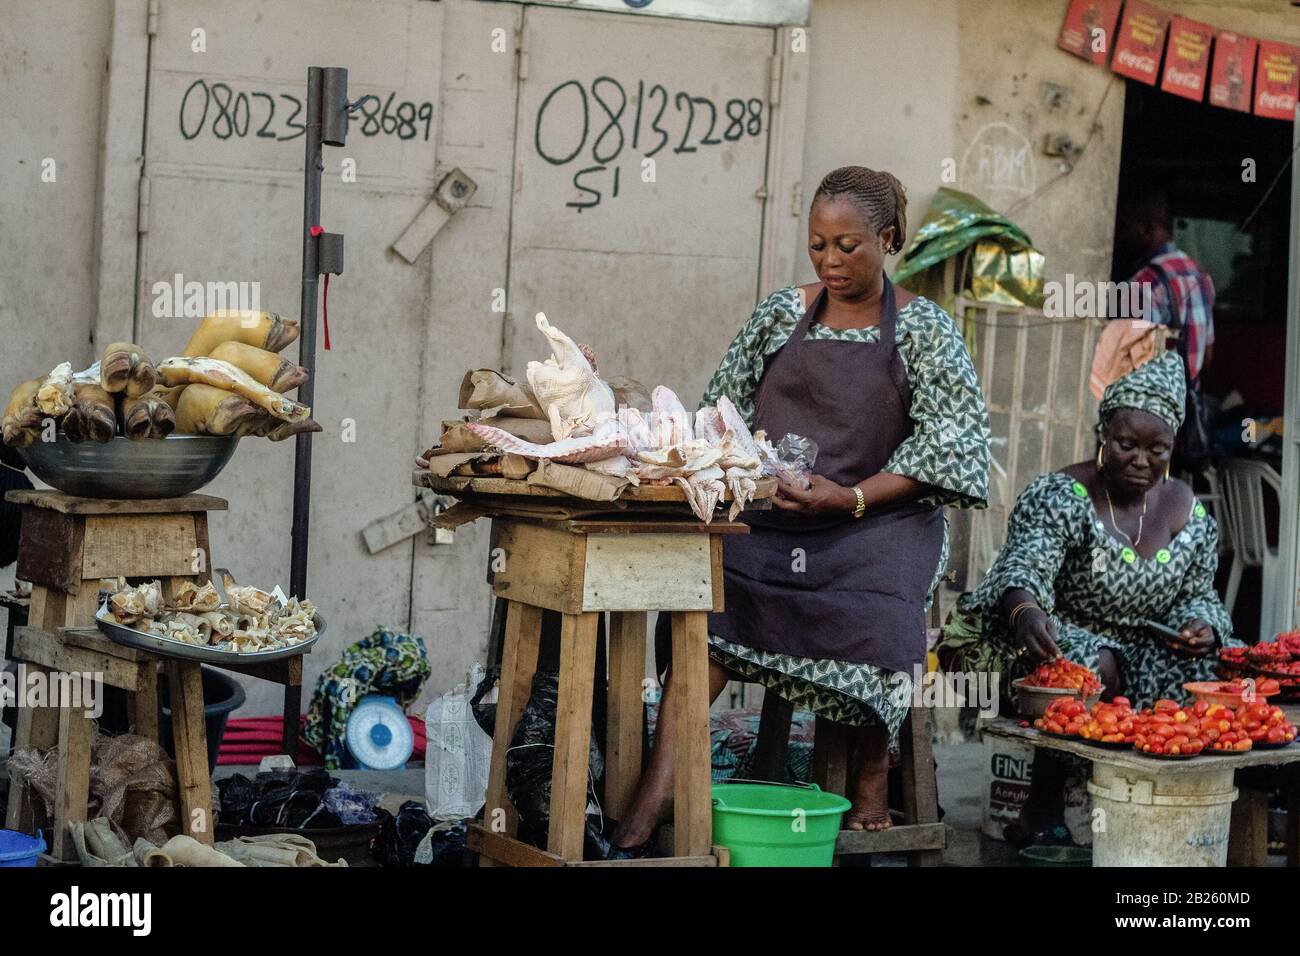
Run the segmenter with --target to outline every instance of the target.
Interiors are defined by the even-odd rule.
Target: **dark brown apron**
[[[943,520],[940,508],[909,502],[868,511],[860,520],[849,515],[814,518],[778,511],[746,513],[749,535],[724,536],[725,612],[710,614],[710,632],[732,643],[794,656],[871,664],[909,673],[925,656],[924,605],[942,549]],[[896,344],[897,309],[892,284],[885,278],[877,343],[804,340],[826,301],[824,288],[806,311],[787,342],[768,361],[758,388],[754,429],[763,429],[774,443],[789,432],[813,439],[819,447],[813,471],[841,485],[854,485],[878,473],[913,429],[909,413],[912,392]]]

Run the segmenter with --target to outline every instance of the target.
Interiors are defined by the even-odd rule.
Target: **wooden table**
[[[1257,749],[1245,753],[1226,755],[1205,755],[1179,760],[1165,760],[1144,756],[1130,749],[1105,749],[1081,740],[1053,737],[1031,727],[1021,727],[1017,719],[997,718],[983,728],[983,733],[1069,754],[1125,772],[1148,778],[1175,775],[1190,775],[1269,768],[1286,768],[1283,786],[1287,794],[1289,838],[1289,865],[1297,865],[1296,835],[1300,830],[1300,773],[1300,742],[1281,749]],[[1233,805],[1229,847],[1229,863],[1244,865],[1267,865],[1268,790],[1238,784],[1239,796]],[[1300,722],[1300,705],[1283,705],[1291,723]],[[1105,842],[1105,830],[1094,834],[1094,840]]]
[[[725,852],[712,846],[711,752],[709,718],[707,613],[723,607],[722,535],[748,532],[746,526],[721,520],[707,525],[692,516],[677,514],[632,514],[588,519],[549,520],[501,515],[493,518],[488,573],[494,593],[508,601],[503,659],[484,825],[471,827],[471,843],[484,865],[564,866],[582,862],[598,614],[610,612],[605,812],[618,820],[630,803],[640,777],[648,611],[672,614],[672,698],[684,735],[679,742],[674,789],[674,857],[630,862],[634,865],[716,866],[725,861]],[[548,842],[546,852],[515,839],[519,819],[507,796],[505,784],[507,749],[529,696],[536,666],[543,608],[562,614],[559,690]]]
[[[142,500],[83,499],[48,490],[9,491],[5,499],[23,506],[16,576],[32,583],[28,627],[16,629],[10,656],[23,666],[51,674],[98,674],[105,685],[126,691],[128,721],[138,735],[158,740],[157,655],[118,645],[96,629],[95,622],[101,578],[159,579],[166,597],[184,581],[209,581],[211,566],[207,513],[228,508],[225,499],[204,495]],[[93,722],[82,706],[18,707],[14,747],[59,748],[57,789],[51,837],[52,855],[66,859],[74,855],[66,824],[86,820]],[[203,843],[213,842],[212,805],[200,664],[169,658],[161,663],[168,675],[182,830]],[[220,667],[280,683],[299,692],[303,660],[297,656],[273,662],[245,663],[235,660]],[[26,787],[13,784],[6,813],[6,828],[32,832],[37,809]],[[286,713],[286,741],[292,741],[291,756],[297,753],[297,703],[290,723]]]

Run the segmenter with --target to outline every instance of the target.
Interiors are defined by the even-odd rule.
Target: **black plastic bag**
[[[529,700],[514,732],[506,762],[506,786],[508,794],[520,817],[518,839],[544,849],[548,836],[555,734],[558,699],[558,674],[539,670],[534,678]],[[608,832],[612,821],[604,820],[593,785],[604,773],[603,757],[593,734],[590,740],[587,794],[588,798],[584,840],[584,859],[606,859],[609,852]]]
[[[380,822],[379,832],[371,846],[371,854],[382,866],[399,867],[425,866],[444,867],[455,867],[464,865],[467,829],[463,821],[438,824],[428,814],[423,803],[419,801],[407,801],[400,806],[396,816],[381,808],[377,811]],[[420,854],[420,845],[429,835],[429,849],[427,854]]]
[[[338,785],[338,781],[322,769],[305,772],[260,772],[252,780],[241,774],[217,781],[221,822],[233,825],[273,826],[294,829],[317,829],[338,827],[342,824],[337,815],[323,806],[325,792]]]

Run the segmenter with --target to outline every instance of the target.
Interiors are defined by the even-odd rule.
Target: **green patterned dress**
[[[1128,696],[1135,706],[1149,706],[1162,696],[1182,700],[1184,681],[1213,680],[1214,656],[1197,660],[1176,656],[1143,622],[1150,619],[1176,629],[1197,618],[1209,624],[1224,645],[1234,644],[1231,619],[1214,589],[1218,535],[1216,523],[1199,502],[1194,503],[1183,528],[1151,558],[1143,558],[1104,527],[1085,486],[1060,472],[1037,477],[1018,497],[1009,522],[1007,541],[978,589],[959,598],[958,613],[967,617],[960,625],[977,633],[1013,676],[1028,669],[1027,655],[1020,654],[997,606],[1006,591],[1017,587],[1030,591],[1055,624],[1059,645],[1065,656],[1096,671],[1101,648],[1109,648],[1117,658]]]
[[[899,308],[896,331],[897,348],[913,392],[910,414],[914,424],[913,434],[898,447],[883,470],[934,485],[939,491],[923,500],[940,506],[985,507],[989,464],[989,436],[987,415],[974,368],[959,330],[945,312],[927,298],[917,298]],[[710,636],[711,655],[729,669],[773,691],[790,702],[836,722],[851,725],[885,724],[893,742],[912,699],[913,676],[866,664],[798,657],[748,647]],[[764,299],[733,341],[704,393],[701,405],[713,405],[722,394],[728,396],[752,426],[757,391],[767,359],[785,344],[805,309],[800,287],[789,285]],[[869,343],[878,341],[879,328],[835,329],[813,322],[807,339]],[[936,584],[948,560],[947,530],[935,580]]]

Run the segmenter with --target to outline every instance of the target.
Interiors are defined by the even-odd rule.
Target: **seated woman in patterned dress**
[[[962,596],[939,649],[946,666],[955,670],[994,668],[1003,670],[1003,682],[1039,663],[1064,656],[1094,670],[1104,684],[1103,699],[1123,694],[1138,708],[1162,698],[1183,699],[1183,682],[1214,679],[1212,651],[1233,641],[1231,619],[1214,589],[1218,536],[1216,524],[1185,483],[1169,477],[1168,467],[1186,401],[1182,358],[1168,351],[1108,386],[1100,403],[1098,457],[1034,479],[1019,496],[1010,519],[1006,543],[978,589]],[[1041,748],[1034,759],[1031,794],[1019,822],[1007,828],[1012,843],[1043,842],[1051,832],[1062,838],[1064,762]],[[1165,637],[1147,624],[1152,621],[1177,630],[1177,637]]]

